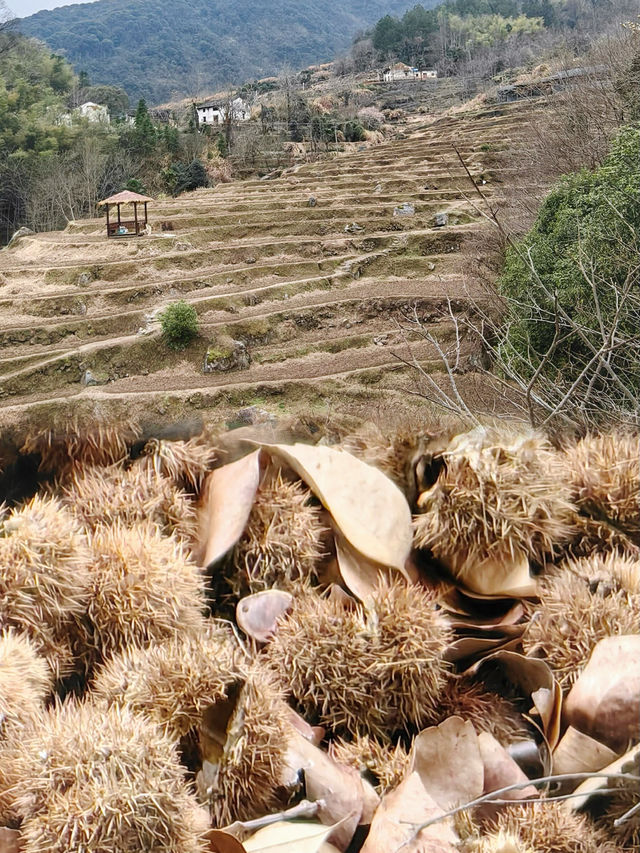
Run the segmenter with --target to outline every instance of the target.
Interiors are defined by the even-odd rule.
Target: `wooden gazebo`
[[[145,230],[148,221],[147,204],[153,201],[152,198],[127,190],[125,190],[97,203],[106,208],[107,237],[125,237],[138,236]],[[121,215],[121,207],[123,205],[133,204],[133,219],[122,220]],[[115,205],[117,209],[117,221],[110,221],[110,205]],[[138,214],[138,204],[144,204],[144,215],[142,219]]]

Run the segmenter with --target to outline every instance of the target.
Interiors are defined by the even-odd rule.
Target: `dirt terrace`
[[[435,375],[443,367],[432,343],[401,334],[395,318],[415,309],[445,350],[453,339],[452,323],[442,316],[449,299],[457,312],[472,310],[472,301],[483,297],[474,284],[474,256],[470,249],[488,226],[475,205],[479,199],[455,148],[486,197],[498,205],[508,194],[514,172],[505,155],[523,144],[534,105],[516,104],[465,111],[412,125],[402,137],[372,148],[291,169],[277,179],[235,182],[151,205],[152,235],[135,240],[106,240],[102,219],[71,223],[66,231],[23,237],[0,255],[0,402],[5,409],[28,408],[43,401],[92,399],[161,410],[171,399],[225,408],[275,400],[281,412],[290,406],[357,405],[381,395],[400,398],[418,377],[397,358],[414,359]],[[170,353],[162,341],[157,316],[164,306],[181,297],[194,305],[200,318],[201,336],[183,353]],[[211,360],[233,351],[243,353],[239,363],[210,373],[202,372],[207,352]],[[393,215],[400,205],[411,205],[411,215]],[[160,223],[170,221],[173,231],[161,231]]]

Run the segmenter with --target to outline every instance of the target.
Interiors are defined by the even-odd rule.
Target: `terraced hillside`
[[[297,167],[274,180],[250,180],[223,185],[151,205],[152,235],[132,240],[106,240],[103,220],[77,221],[61,232],[24,236],[0,254],[0,403],[6,408],[23,410],[47,400],[84,399],[160,414],[183,407],[214,408],[225,416],[250,403],[281,410],[337,409],[354,411],[374,405],[393,408],[416,386],[417,376],[397,356],[415,358],[436,377],[443,371],[439,355],[428,340],[405,341],[393,318],[397,311],[414,307],[445,349],[454,337],[453,325],[440,315],[448,297],[457,311],[467,310],[474,293],[474,269],[481,230],[490,227],[475,207],[474,190],[454,150],[454,144],[486,196],[498,204],[508,193],[514,170],[504,166],[505,153],[523,144],[535,105],[513,104],[465,111],[411,124],[402,137],[372,148]],[[183,353],[171,353],[162,342],[157,315],[163,306],[182,297],[197,307],[201,336]],[[411,205],[407,215],[393,215],[400,205]],[[173,230],[161,231],[161,222],[170,223]]]

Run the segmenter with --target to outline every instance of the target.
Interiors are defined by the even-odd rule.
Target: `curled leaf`
[[[198,555],[200,564],[206,567],[216,563],[237,543],[245,529],[254,501],[260,478],[260,451],[258,450],[241,459],[212,471],[206,479],[202,491],[200,517],[200,530]]]
[[[245,634],[260,643],[266,643],[274,635],[278,618],[287,612],[293,601],[293,596],[285,591],[274,589],[259,592],[245,597],[238,602],[236,609],[236,620],[238,625]]]

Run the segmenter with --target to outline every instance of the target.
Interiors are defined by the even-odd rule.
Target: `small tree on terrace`
[[[160,319],[163,336],[167,345],[172,349],[177,350],[185,349],[197,335],[199,327],[197,313],[194,307],[183,300],[170,304],[160,315]]]

